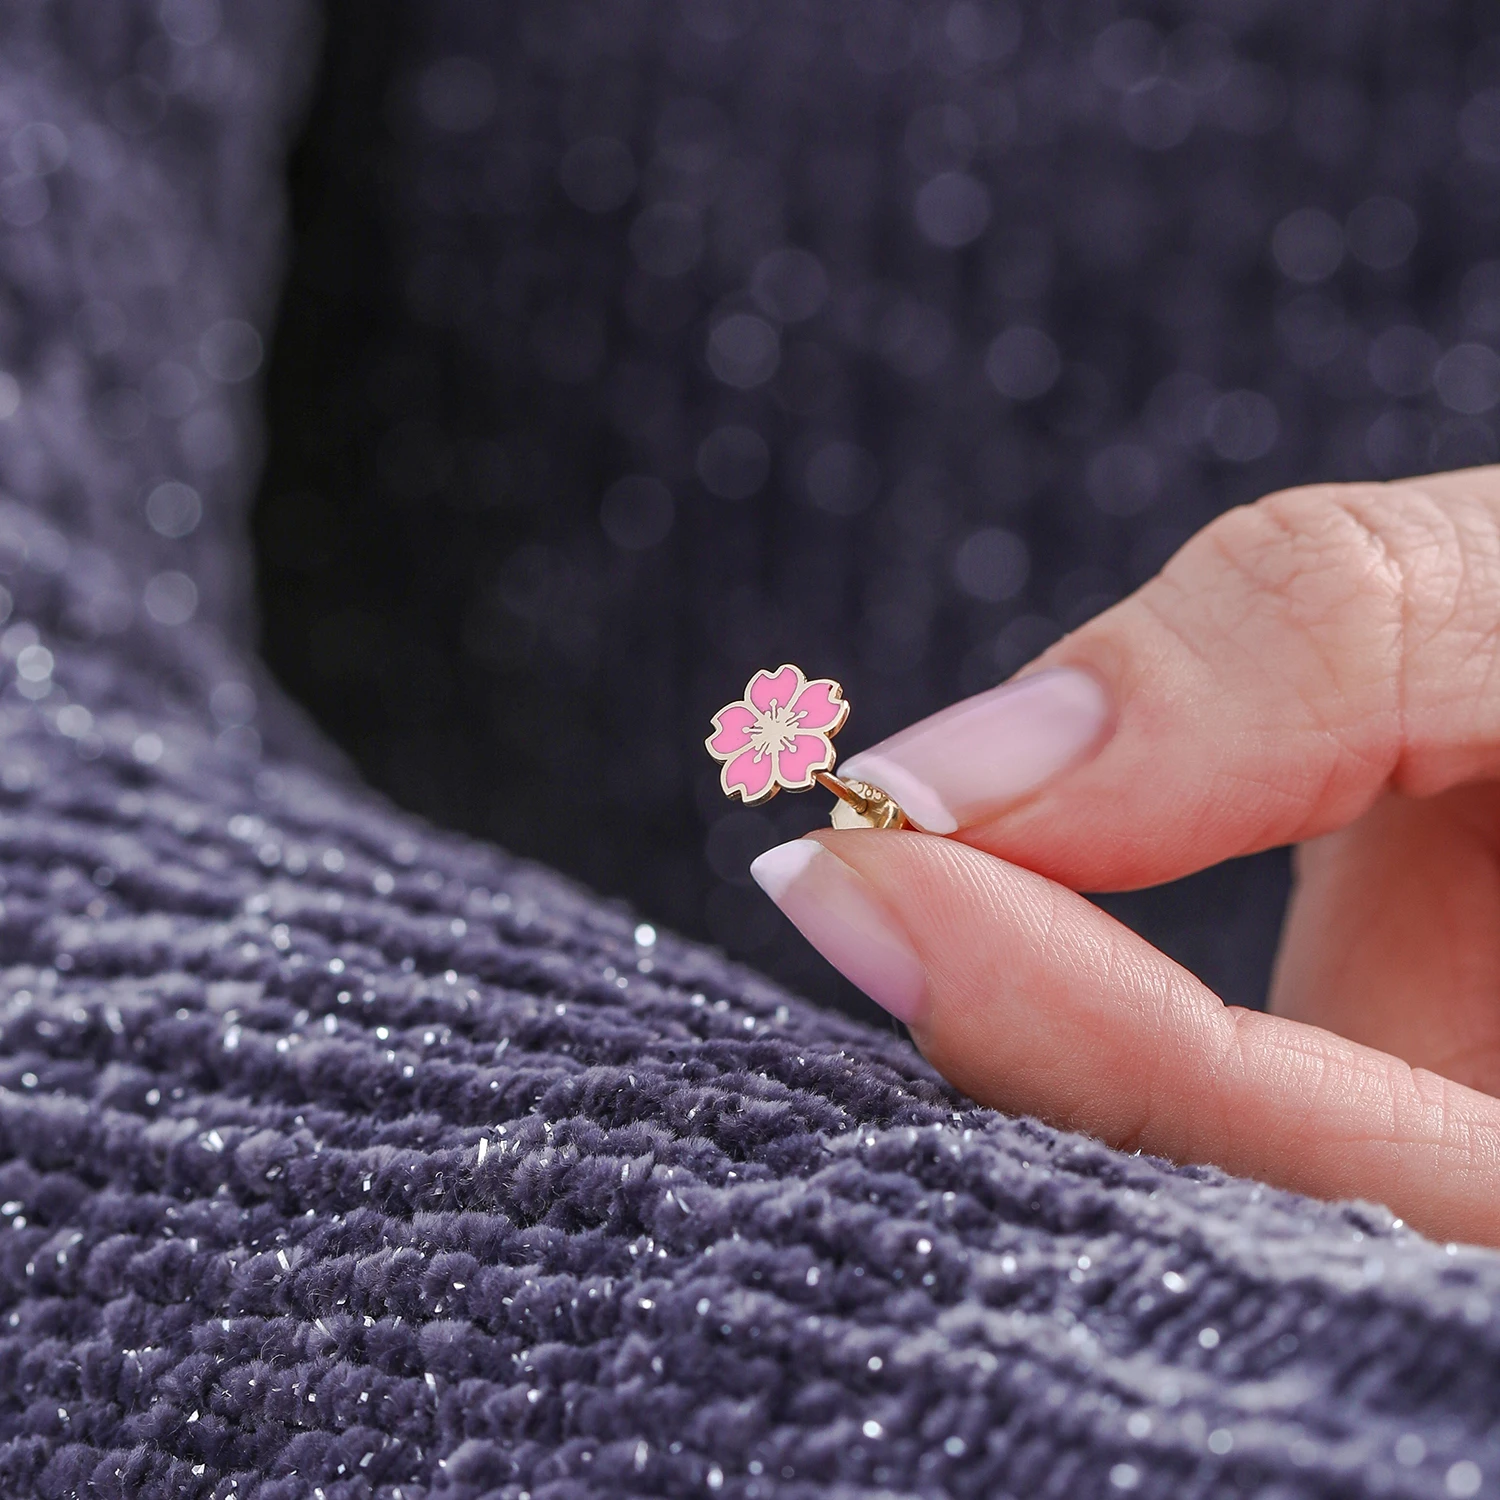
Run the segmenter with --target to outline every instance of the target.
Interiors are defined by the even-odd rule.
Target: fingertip
[[[779,905],[785,893],[806,871],[809,864],[820,852],[819,843],[805,838],[791,841],[766,850],[751,862],[750,871],[752,878],[771,900]]]
[[[1072,665],[1042,668],[956,704],[847,760],[844,773],[883,788],[922,830],[946,835],[998,815],[1094,754],[1108,737],[1115,716],[1110,692],[1099,675]]]
[[[859,870],[815,838],[805,838],[775,847],[758,857],[750,867],[753,878],[804,936],[842,974],[898,1019],[911,1024],[924,1011],[928,990],[925,966],[899,915]]]

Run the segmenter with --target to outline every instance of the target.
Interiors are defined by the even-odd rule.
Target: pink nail
[[[1112,709],[1103,685],[1090,674],[1070,667],[1044,670],[963,701],[842,762],[838,774],[873,783],[896,800],[919,829],[945,835],[997,813],[1078,763],[1101,746],[1111,729]]]
[[[808,940],[842,974],[898,1019],[911,1023],[920,1009],[927,989],[923,965],[901,929],[899,921],[855,871],[813,839],[800,839],[770,849],[753,861],[750,874]]]

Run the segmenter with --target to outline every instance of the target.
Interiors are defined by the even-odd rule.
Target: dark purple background
[[[295,254],[269,375],[270,458],[256,520],[268,660],[378,786],[441,823],[497,837],[819,996],[840,998],[834,979],[747,882],[751,855],[822,820],[827,799],[785,797],[757,812],[724,803],[701,743],[709,716],[757,667],[789,660],[843,680],[853,706],[846,751],[994,681],[1149,575],[1180,541],[1224,508],[1290,482],[1389,476],[1494,459],[1500,326],[1500,57],[1493,5],[1068,4],[637,0],[633,3],[399,4],[333,4],[322,92],[294,166]],[[1254,1004],[1263,991],[1287,877],[1275,853],[1109,904],[1234,1000]]]

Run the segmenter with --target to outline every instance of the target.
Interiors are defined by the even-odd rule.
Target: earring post
[[[844,780],[827,772],[817,772],[814,778],[840,800],[832,815],[833,826],[841,828],[865,827],[902,829],[910,826],[904,812],[885,791],[864,782]]]

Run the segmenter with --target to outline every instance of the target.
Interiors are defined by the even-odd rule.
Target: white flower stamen
[[[751,745],[759,754],[784,752],[792,747],[803,715],[794,712],[790,705],[780,705],[773,700],[770,710],[764,713],[757,712],[755,724],[751,732]]]

